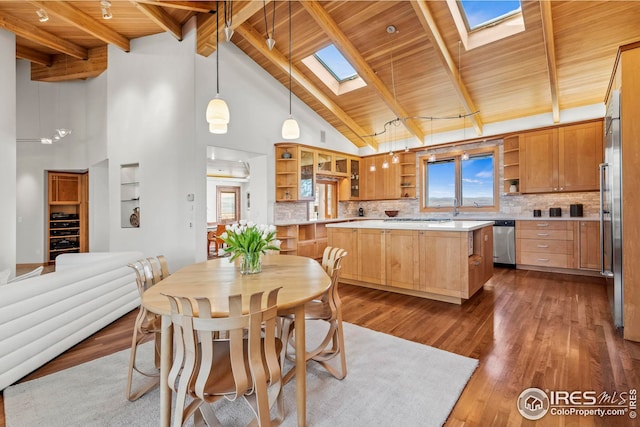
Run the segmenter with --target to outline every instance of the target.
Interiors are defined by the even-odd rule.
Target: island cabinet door
[[[327,228],[327,238],[328,246],[340,248],[346,250],[347,256],[343,258],[341,265],[340,278],[355,280],[358,280],[359,259],[358,244],[358,230],[355,228],[331,228]]]
[[[419,258],[418,267],[420,271],[417,289],[421,291],[430,292],[457,297],[462,297],[464,285],[468,277],[468,246],[467,233],[427,231],[419,231]]]
[[[385,230],[381,229],[359,229],[359,243],[359,278],[358,280],[381,285],[386,284],[385,261]]]
[[[386,284],[390,286],[408,289],[414,289],[419,280],[419,271],[417,263],[418,259],[417,252],[419,235],[417,231],[413,230],[387,230],[385,234],[386,256]]]

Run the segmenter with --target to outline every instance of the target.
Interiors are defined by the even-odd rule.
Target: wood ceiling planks
[[[362,137],[382,131],[384,123],[397,117],[433,117],[456,116],[474,108],[480,111],[475,127],[538,114],[557,114],[560,110],[602,103],[618,46],[640,40],[640,1],[554,1],[542,4],[547,13],[543,22],[540,2],[523,1],[524,32],[468,51],[460,47],[460,37],[445,1],[340,1],[330,0],[305,5],[293,1],[293,65],[301,80],[315,87],[311,91],[294,81],[292,89],[295,95],[358,146],[364,145]],[[41,65],[47,79],[64,79],[65,75],[52,75],[62,62],[73,63],[72,57],[87,58],[89,50],[111,44],[127,51],[127,43],[136,38],[168,31],[179,41],[183,25],[194,15],[198,15],[199,30],[197,52],[206,56],[214,52],[215,24],[209,12],[215,8],[214,1],[170,1],[164,0],[112,1],[113,19],[102,21],[99,0],[84,1],[0,1],[0,27],[16,33],[16,55]],[[335,95],[302,63],[303,59],[333,41],[338,40],[360,58],[359,68],[369,74],[369,85],[342,95]],[[232,26],[248,25],[260,40],[266,38],[263,2],[246,0],[233,2],[234,18]],[[237,46],[287,88],[288,73],[237,33],[232,40]],[[408,124],[419,138],[430,139],[430,134],[472,126],[472,120],[416,120]],[[275,4],[275,48],[288,60],[288,2],[278,0]],[[440,34],[441,42],[430,36],[416,10],[417,3],[426,3]],[[365,139],[373,145],[412,137],[403,127],[396,127],[393,132]],[[318,5],[326,14],[324,21],[336,23],[331,37],[308,11]],[[49,21],[41,24],[35,13],[39,6],[50,8]],[[65,78],[76,78],[84,72],[95,73],[98,68],[80,69]],[[554,96],[553,75],[548,72],[555,62],[557,86]],[[271,26],[272,3],[267,1],[267,22]],[[554,45],[555,61],[548,54],[551,39]],[[387,25],[396,25],[397,33],[387,34]]]

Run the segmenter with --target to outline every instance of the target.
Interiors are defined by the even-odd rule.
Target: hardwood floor
[[[481,292],[461,306],[348,285],[340,285],[344,321],[477,359],[481,361],[447,421],[446,426],[627,426],[639,424],[627,416],[553,416],[549,414],[537,422],[525,420],[516,409],[517,398],[524,389],[535,387],[545,390],[621,393],[640,388],[640,344],[622,340],[620,332],[613,328],[604,286],[600,279],[520,270],[496,269],[495,275]],[[36,378],[129,347],[131,332],[136,312],[134,311],[31,374],[25,380]],[[3,401],[1,397],[0,427],[5,426]]]

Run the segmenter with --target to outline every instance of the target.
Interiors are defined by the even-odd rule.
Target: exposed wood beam
[[[369,133],[362,128],[336,104],[320,90],[300,72],[297,68],[292,66],[291,73],[292,78],[304,89],[314,97],[338,119],[342,122],[355,134],[359,136],[358,140],[352,141],[355,145],[360,147],[366,145],[377,151],[378,147],[372,137],[371,141],[366,140],[361,136]],[[289,61],[283,54],[276,49],[269,50],[261,35],[256,32],[249,24],[244,23],[235,29],[241,36],[275,65],[288,74],[289,72]]]
[[[417,16],[431,43],[437,55],[441,61],[452,84],[459,100],[463,106],[466,113],[469,114],[477,112],[475,105],[465,85],[462,81],[460,74],[447,48],[443,38],[437,26],[434,18],[425,0],[412,0],[411,3]],[[469,116],[478,136],[483,134],[483,123],[479,113]]]
[[[113,45],[121,49],[126,52],[130,52],[130,44],[129,39],[71,5],[70,3],[61,1],[30,1],[35,7],[45,9],[48,13],[57,17],[79,29],[105,42]]]
[[[543,33],[545,44],[546,58],[548,67],[549,83],[551,95],[553,119],[554,123],[559,123],[560,119],[559,102],[559,92],[555,51],[555,47],[551,6],[551,1],[540,1],[540,3]]]
[[[51,55],[46,54],[24,46],[16,45],[16,57],[22,59],[48,67],[52,64],[52,59]]]
[[[91,78],[98,76],[107,69],[108,63],[108,50],[107,45],[89,49],[88,60],[83,60],[73,59],[66,55],[55,55],[52,65],[47,67],[37,64],[31,64],[31,80],[36,81],[55,82]]]
[[[219,36],[220,40],[224,40],[224,23],[223,8],[221,4],[219,9],[221,17],[217,17],[213,14],[207,15],[202,14],[198,16],[197,27],[197,53],[203,56],[207,57],[215,52],[216,30],[216,23],[215,19],[220,19],[219,26]],[[234,12],[232,24],[232,29],[236,29],[252,16],[263,8],[263,2],[257,1],[250,1],[243,4],[233,4]],[[266,0],[266,4],[270,3],[273,0]],[[215,11],[215,7],[211,10]]]
[[[174,36],[177,40],[181,41],[183,37],[182,26],[160,7],[154,5],[146,4],[134,1],[133,3],[136,7],[139,10],[160,27]]]
[[[74,43],[70,42],[41,29],[34,25],[11,16],[0,12],[0,28],[3,28],[19,36],[39,44],[70,56],[79,59],[87,59],[89,55],[88,51],[89,50]]]
[[[316,0],[311,1],[302,1],[300,3],[322,29],[342,54],[346,57],[362,79],[371,87],[375,90],[397,118],[405,118],[410,116],[406,110],[399,104],[391,92],[365,60],[348,38],[329,14]],[[415,121],[409,120],[402,120],[402,122],[409,132],[417,138],[419,144],[424,144],[425,134]]]
[[[208,13],[213,10],[215,10],[216,2],[208,1],[170,1],[148,0],[137,0],[138,3],[141,3],[169,8],[191,11],[201,13]]]

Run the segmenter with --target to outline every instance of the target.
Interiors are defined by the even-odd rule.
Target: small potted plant
[[[279,251],[279,246],[280,242],[276,239],[276,227],[272,225],[258,225],[252,222],[241,220],[238,224],[228,225],[225,232],[220,237],[225,244],[224,252],[231,254],[230,261],[234,261],[237,257],[242,257],[240,268],[241,274],[252,274],[261,272],[261,256],[270,250]]]

